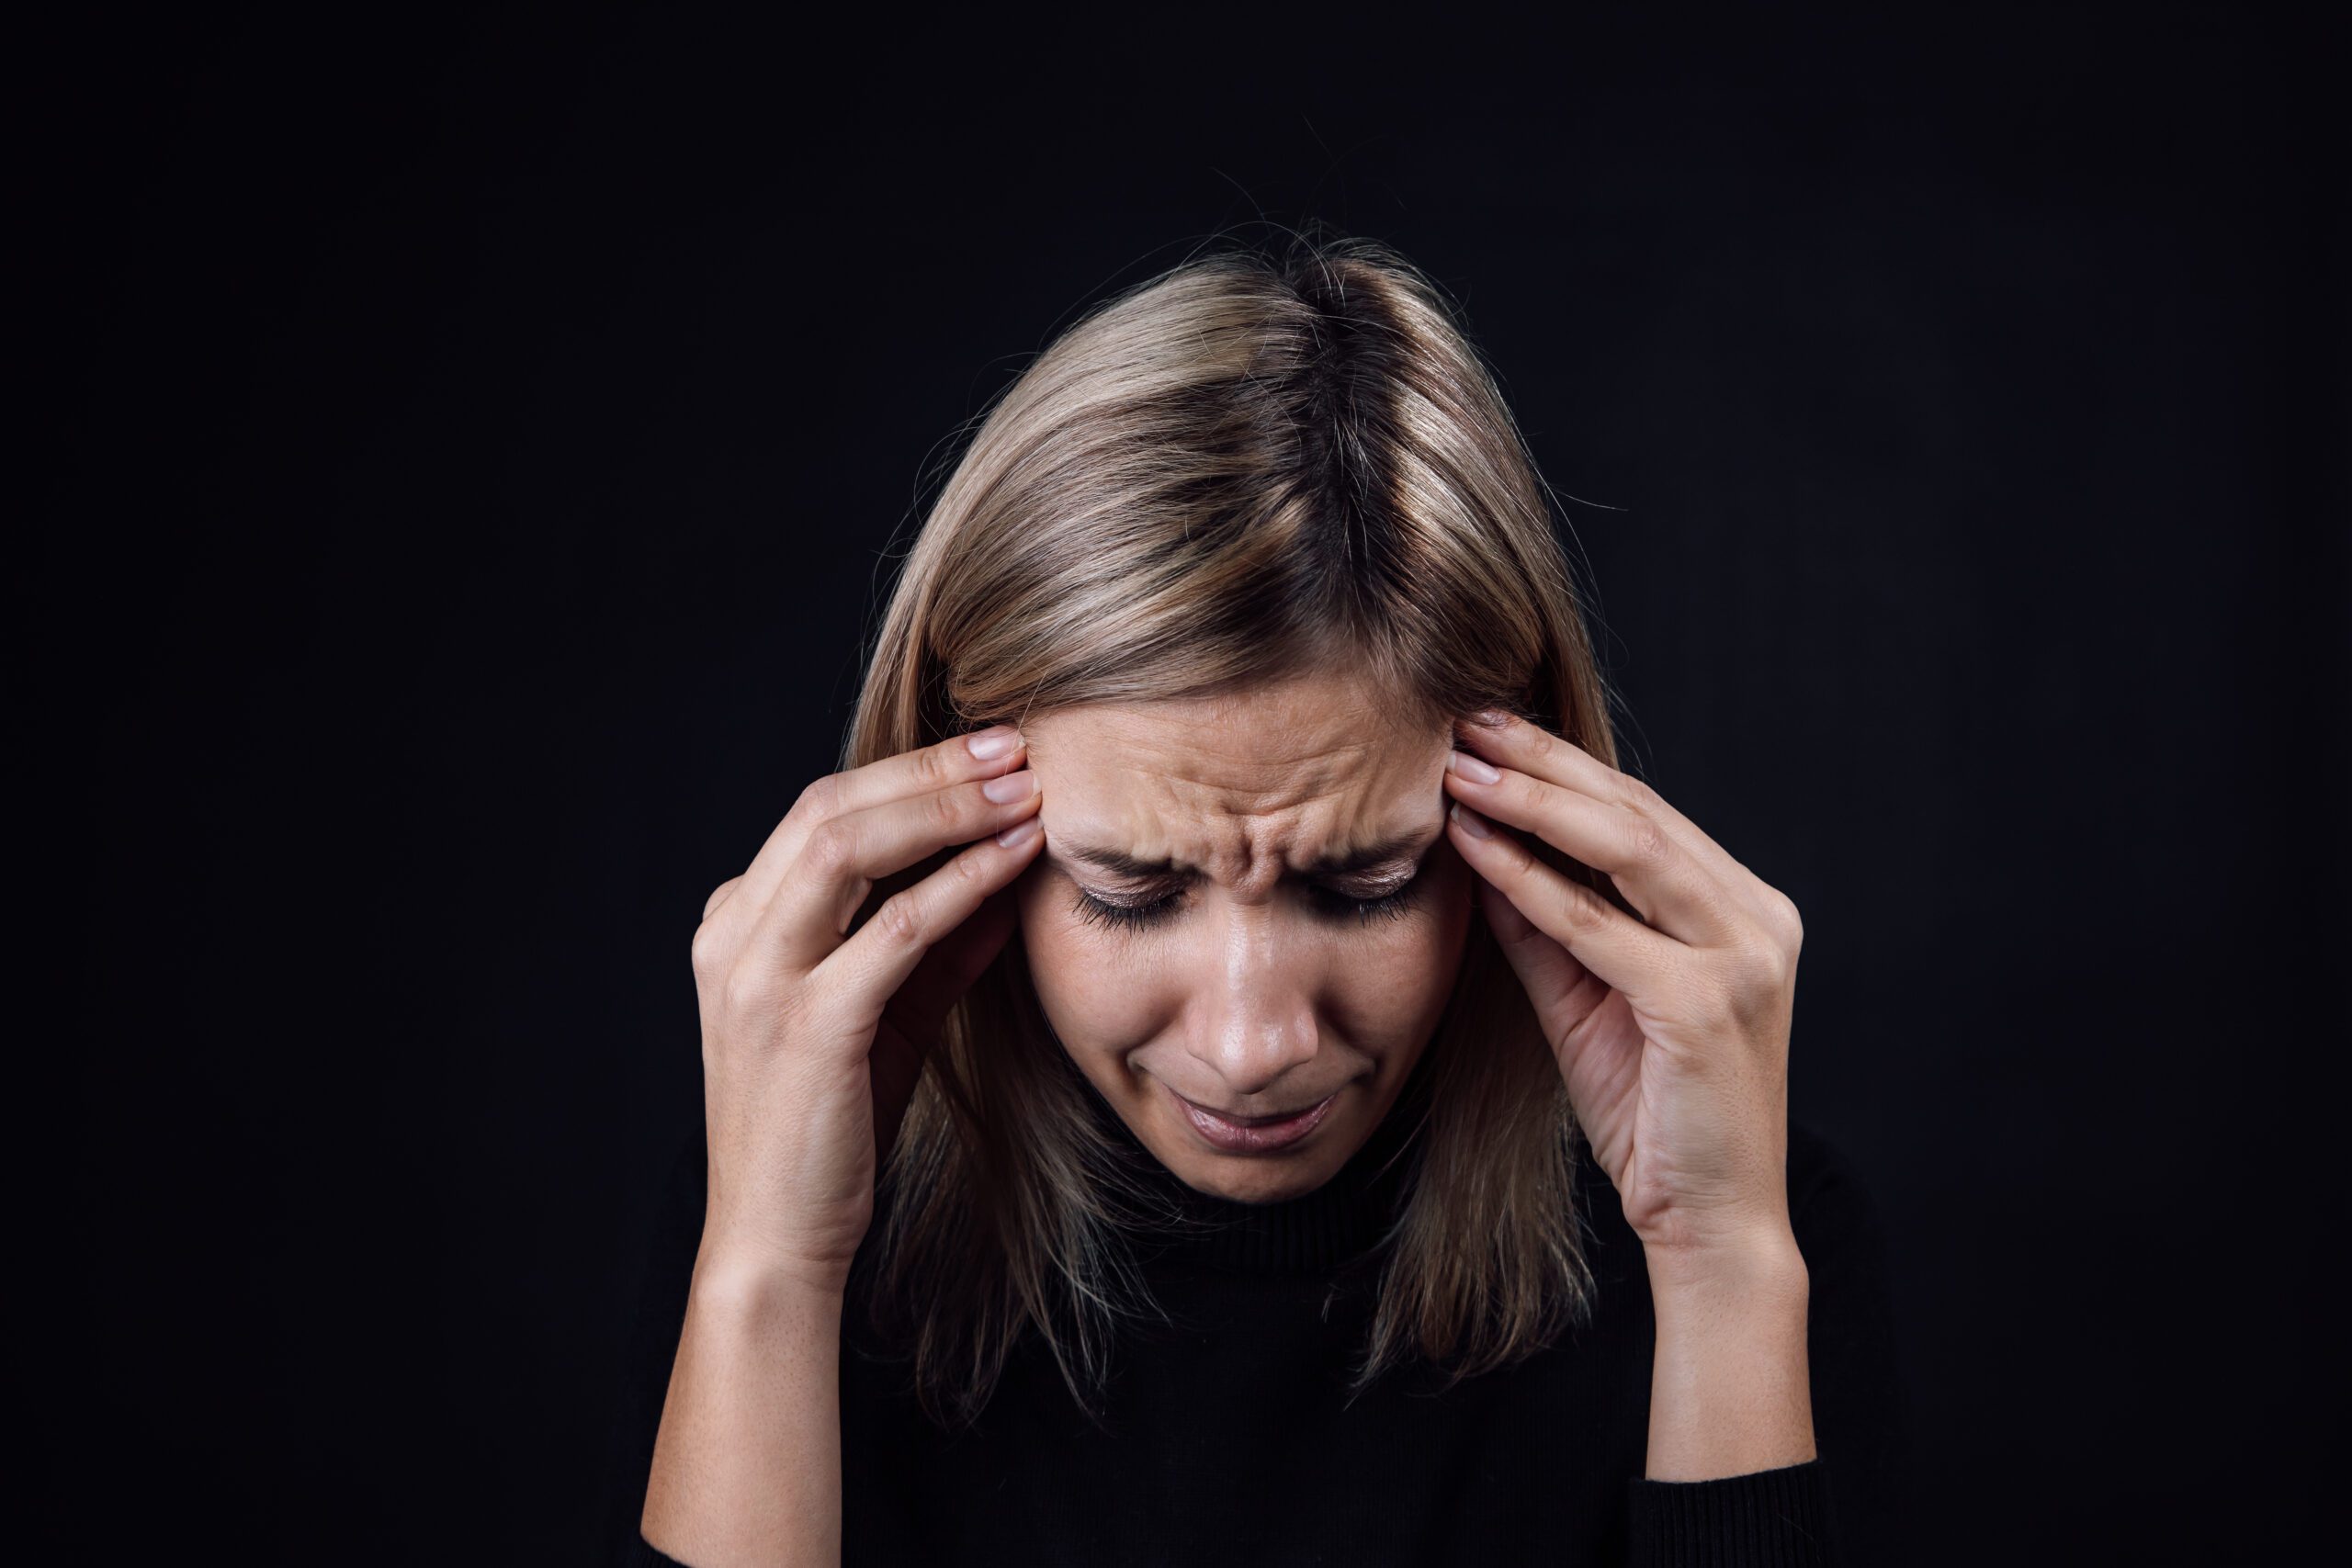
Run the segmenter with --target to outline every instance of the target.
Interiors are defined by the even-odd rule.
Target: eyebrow
[[[1315,878],[1339,877],[1418,857],[1443,835],[1442,824],[1436,833],[1412,829],[1358,846],[1327,852],[1301,870],[1300,875]],[[1115,848],[1080,844],[1057,844],[1058,858],[1080,861],[1112,875],[1135,880],[1199,876],[1199,869],[1169,858],[1149,860]]]

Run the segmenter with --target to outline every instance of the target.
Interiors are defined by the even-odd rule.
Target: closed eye
[[[1417,874],[1385,895],[1368,897],[1355,897],[1327,889],[1317,889],[1314,897],[1327,904],[1334,914],[1341,918],[1352,916],[1366,926],[1380,920],[1402,918],[1421,888],[1422,878]]]
[[[1422,888],[1423,878],[1419,874],[1386,894],[1363,898],[1318,886],[1309,896],[1318,914],[1330,920],[1354,919],[1363,926],[1403,917],[1417,899]],[[1172,918],[1182,902],[1182,892],[1175,892],[1141,903],[1118,903],[1098,897],[1080,888],[1074,906],[1080,918],[1112,929],[1133,931],[1162,926]]]
[[[1129,930],[1147,928],[1162,923],[1181,900],[1181,894],[1170,894],[1148,903],[1130,905],[1103,900],[1080,889],[1078,894],[1074,908],[1081,919],[1114,929]]]

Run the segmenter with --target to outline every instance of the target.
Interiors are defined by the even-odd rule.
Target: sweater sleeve
[[[612,1568],[688,1568],[645,1541],[639,1527],[670,1372],[681,1335],[704,1213],[705,1148],[699,1132],[680,1147],[660,1195],[629,1334],[615,1417],[608,1434],[602,1538],[596,1559]]]
[[[643,1540],[640,1533],[627,1549],[620,1562],[621,1568],[688,1568],[688,1566],[667,1555]]]
[[[1790,1135],[1791,1220],[1810,1276],[1808,1350],[1816,1459],[1805,1463],[1718,1480],[1686,1483],[1633,1480],[1629,1512],[1631,1560],[1639,1568],[1869,1568],[1889,1561],[1907,1471],[1907,1421],[1900,1375],[1884,1233],[1874,1202],[1851,1164],[1818,1135],[1792,1124]]]

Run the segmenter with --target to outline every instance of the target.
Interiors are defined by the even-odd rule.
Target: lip
[[[1202,1108],[1170,1089],[1170,1092],[1197,1134],[1211,1145],[1226,1153],[1257,1154],[1285,1147],[1306,1137],[1328,1114],[1338,1097],[1339,1091],[1300,1112],[1280,1120],[1236,1122]]]

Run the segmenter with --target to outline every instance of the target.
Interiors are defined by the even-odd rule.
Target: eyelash
[[[1134,931],[1156,927],[1170,918],[1182,895],[1174,893],[1143,906],[1116,905],[1095,897],[1080,889],[1075,903],[1080,919],[1116,930]],[[1344,919],[1353,916],[1363,926],[1403,917],[1419,891],[1422,880],[1419,874],[1393,892],[1372,898],[1356,898],[1321,889],[1317,893],[1331,919]]]

